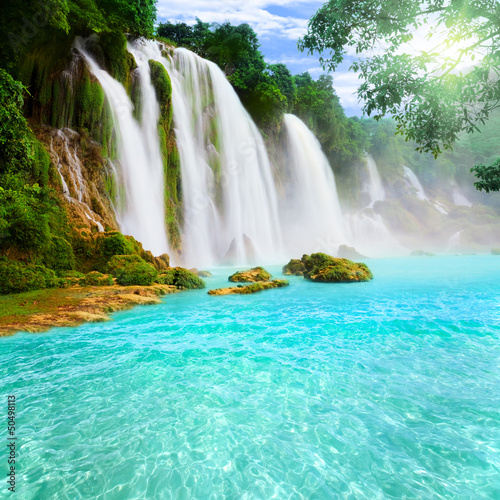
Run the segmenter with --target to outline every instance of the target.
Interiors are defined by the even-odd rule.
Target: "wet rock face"
[[[359,253],[354,247],[350,247],[346,245],[340,245],[337,253],[339,258],[342,258],[354,260],[366,259],[367,257]]]
[[[271,274],[261,267],[256,267],[245,271],[236,272],[227,279],[231,282],[265,282],[271,280]]]

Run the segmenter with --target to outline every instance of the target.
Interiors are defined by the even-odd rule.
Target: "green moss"
[[[88,273],[84,278],[79,281],[82,286],[112,286],[114,283],[112,277],[101,273],[96,271],[91,271],[93,272]]]
[[[148,286],[154,283],[157,278],[158,274],[157,270],[151,264],[147,263],[137,255],[115,255],[110,260],[107,267],[109,272],[116,278],[118,284],[125,286],[133,285],[142,286]]]
[[[346,259],[335,258],[323,253],[317,253],[310,255],[304,255],[301,260],[306,269],[304,276],[311,281],[320,282],[342,282],[369,281],[374,277],[366,265],[362,263],[356,263]]]
[[[304,265],[301,260],[295,259],[291,259],[287,265],[283,266],[282,271],[284,275],[296,275],[303,276],[303,275],[306,270],[305,266]]]
[[[256,267],[251,269],[244,271],[237,272],[230,276],[229,276],[228,280],[231,282],[263,282],[271,280],[271,274],[261,267]]]
[[[131,83],[130,72],[137,67],[137,65],[132,55],[127,50],[127,40],[125,34],[119,31],[102,33],[98,41],[103,53],[106,68],[113,77],[124,85],[127,90],[130,91]]]
[[[243,295],[256,293],[265,290],[275,288],[279,288],[289,286],[289,282],[286,280],[274,280],[266,282],[258,283],[254,283],[250,285],[243,286],[239,285],[236,287],[232,287],[220,289],[209,290],[208,295],[222,295],[239,294]]]
[[[153,60],[149,60],[149,64],[151,73],[151,80],[154,87],[157,99],[160,105],[160,125],[168,132],[171,126],[173,113],[171,98],[172,96],[172,85],[168,73],[162,64]]]
[[[75,258],[71,244],[64,238],[52,235],[47,252],[44,254],[43,263],[48,267],[57,271],[69,270],[75,268]]]

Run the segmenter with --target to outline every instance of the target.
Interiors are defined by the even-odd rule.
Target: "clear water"
[[[500,283],[500,258],[472,256],[377,260],[369,261],[376,278],[370,283],[341,285],[314,284],[292,276],[290,287],[250,296],[210,297],[202,290],[166,297],[164,303],[115,314],[113,322],[58,330],[39,335],[22,334],[0,340],[2,397],[18,395],[20,439],[17,498],[154,499],[172,498],[219,499],[376,499],[380,498],[433,499],[500,499]],[[218,269],[208,285],[220,287],[231,270]],[[0,435],[5,443],[5,425]]]

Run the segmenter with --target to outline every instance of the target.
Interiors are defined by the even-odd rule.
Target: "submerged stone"
[[[242,286],[244,285],[237,285],[236,287],[232,287],[217,289],[209,290],[208,293],[210,295],[218,295],[241,294],[250,294],[259,292],[268,289],[284,287],[289,285],[289,282],[286,280],[274,280],[272,281],[254,283],[250,285]]]
[[[272,278],[271,274],[261,267],[256,267],[251,269],[244,271],[237,272],[230,276],[229,276],[228,280],[231,282],[267,282]]]

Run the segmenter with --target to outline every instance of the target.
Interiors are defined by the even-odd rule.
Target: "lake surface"
[[[210,297],[205,290],[169,295],[159,306],[145,306],[114,314],[112,322],[53,330],[45,334],[21,334],[0,340],[2,397],[6,408],[7,394],[17,395],[18,429],[17,498],[36,499],[272,499],[500,499],[500,256],[456,256],[367,260],[375,278],[371,283],[317,284],[292,276],[290,287],[247,296]],[[234,269],[219,269],[206,281],[210,288],[224,286]],[[8,494],[4,478],[0,498]],[[0,433],[6,443],[5,422]],[[269,268],[279,278],[280,268]]]

